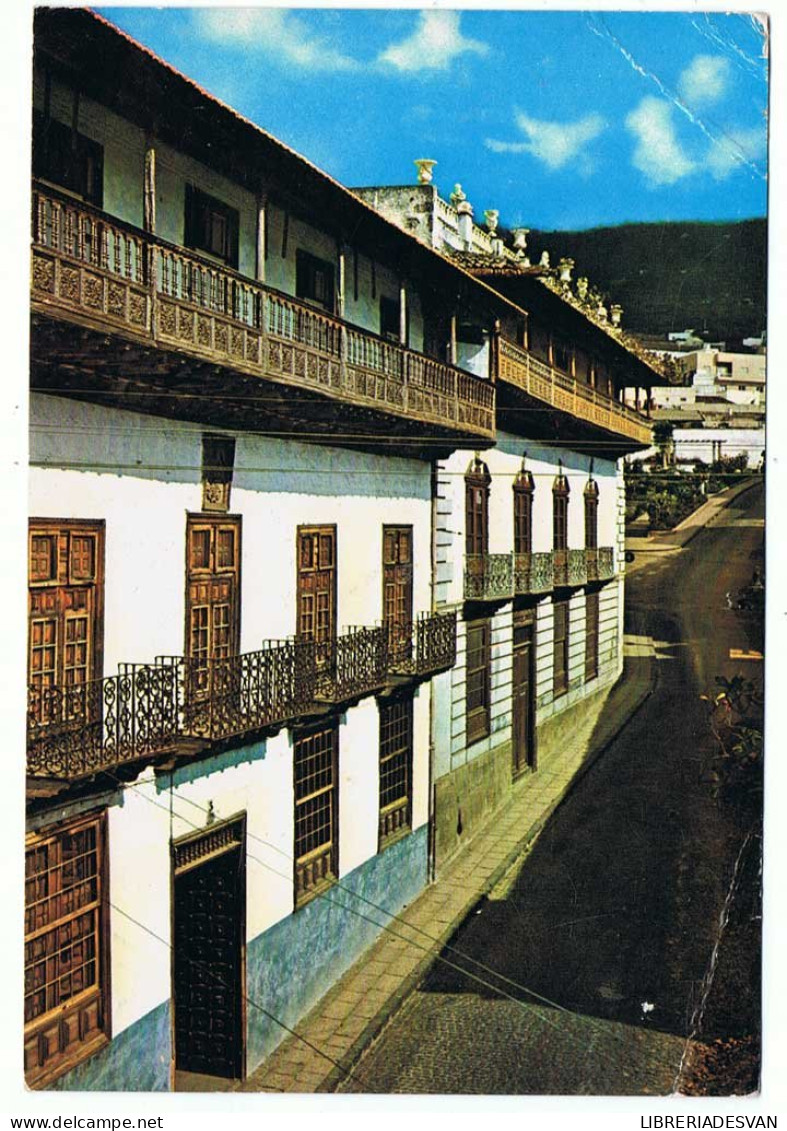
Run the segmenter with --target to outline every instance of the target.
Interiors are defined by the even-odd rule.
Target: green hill
[[[537,263],[542,250],[548,249],[554,266],[562,255],[575,259],[574,278],[583,276],[624,308],[623,323],[629,330],[656,335],[687,328],[706,331],[710,337],[731,340],[757,335],[766,325],[767,222],[764,218],[736,222],[636,223],[571,232],[532,231],[527,242],[532,262]]]

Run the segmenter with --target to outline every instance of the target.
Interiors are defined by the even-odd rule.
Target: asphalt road
[[[680,553],[660,556],[633,571],[627,583],[627,630],[654,636],[658,677],[654,694],[557,810],[531,850],[466,921],[443,956],[466,969],[462,973],[440,960],[360,1061],[346,1091],[503,1094],[666,1094],[676,1087],[741,839],[741,830],[712,793],[704,777],[713,749],[699,692],[713,687],[714,677],[742,671],[760,677],[761,663],[730,660],[730,649],[760,649],[762,631],[755,615],[728,608],[727,593],[737,594],[762,564],[764,496],[759,486],[742,496]],[[464,954],[485,965],[485,971],[463,960]],[[734,1027],[728,1010],[714,1013]]]

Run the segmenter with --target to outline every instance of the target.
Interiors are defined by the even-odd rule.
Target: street
[[[711,987],[706,979],[743,835],[739,823],[712,791],[706,772],[715,749],[700,693],[713,690],[716,675],[761,679],[762,663],[754,659],[730,659],[730,652],[762,651],[762,627],[756,614],[731,607],[726,595],[744,589],[762,564],[764,497],[761,484],[740,496],[681,552],[652,555],[653,561],[636,562],[626,583],[626,631],[653,636],[658,680],[653,694],[559,807],[531,849],[466,920],[427,977],[356,1066],[343,1091],[507,1094],[666,1094],[683,1085],[688,1037],[705,1041],[751,1031],[759,954],[747,952],[748,969],[726,970],[723,952]],[[734,976],[737,1005],[730,1004],[717,980]]]

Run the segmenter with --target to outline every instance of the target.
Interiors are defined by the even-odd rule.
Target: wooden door
[[[336,526],[298,527],[297,538],[297,635],[304,639],[313,641],[325,646],[319,652],[318,659],[325,661],[329,655],[331,641],[336,634]]]
[[[244,1029],[245,1023],[243,961],[245,925],[245,869],[244,818],[189,835],[173,845],[174,882],[173,921],[173,985],[176,1070],[234,1079],[242,1078],[244,1070]]]
[[[399,663],[410,659],[412,644],[412,607],[413,593],[412,526],[387,526],[383,528],[383,622],[387,630],[389,655],[393,662]]]
[[[512,753],[512,771],[515,778],[529,768],[535,770],[535,710],[534,627],[532,622],[515,620],[513,634],[512,710],[513,718]]]
[[[241,525],[240,518],[211,519],[205,516],[189,516],[187,528],[187,584],[185,652],[189,660],[189,691],[192,696],[205,697],[210,693],[213,662],[227,660],[239,652],[239,576]]]

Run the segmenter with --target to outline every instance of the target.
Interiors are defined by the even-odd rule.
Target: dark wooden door
[[[512,771],[515,778],[529,768],[535,769],[535,707],[534,638],[533,623],[515,621],[513,633],[513,671],[512,702],[513,724],[512,749]]]
[[[244,1022],[242,972],[245,885],[243,847],[238,845],[179,872],[176,864],[174,888],[173,977],[175,1029],[175,1066],[177,1070],[237,1079],[243,1076],[243,1026]]]
[[[413,567],[412,554],[412,527],[383,526],[383,622],[387,629],[390,659],[399,662],[410,659],[412,634]]]

